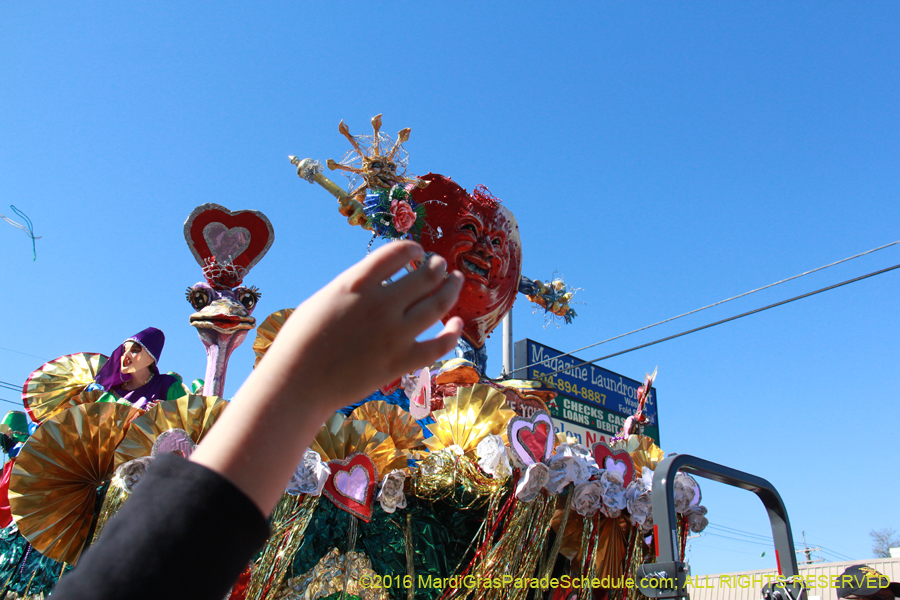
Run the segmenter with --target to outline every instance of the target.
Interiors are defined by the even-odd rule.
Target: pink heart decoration
[[[417,420],[427,417],[431,412],[431,380],[430,369],[426,366],[418,372],[416,386],[410,399],[410,405],[409,412]]]
[[[231,263],[249,271],[266,254],[274,240],[274,233],[271,223],[263,213],[253,210],[246,210],[233,212],[217,204],[204,204],[194,209],[186,220],[184,227],[185,239],[200,267],[206,266],[208,259],[214,259],[219,265]]]
[[[538,410],[529,418],[518,416],[512,418],[509,422],[507,428],[508,437],[511,449],[520,462],[526,466],[540,462],[546,462],[552,453],[553,445],[553,435],[554,431],[552,419],[546,411]]]
[[[368,522],[371,520],[375,488],[377,480],[376,470],[373,462],[367,455],[360,453],[354,453],[344,460],[334,459],[327,462],[332,472],[325,484],[323,493],[338,507]]]
[[[595,442],[592,447],[592,454],[598,466],[602,469],[619,471],[623,476],[623,484],[626,488],[634,479],[634,464],[632,459],[626,450],[614,450],[608,446],[605,442]]]

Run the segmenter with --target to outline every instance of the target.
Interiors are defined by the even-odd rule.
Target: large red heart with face
[[[534,463],[547,461],[552,453],[553,441],[553,427],[552,420],[546,411],[537,411],[529,418],[518,416],[512,418],[507,424],[507,433],[511,449],[521,463],[527,467]]]
[[[614,450],[608,446],[605,442],[595,442],[592,447],[593,456],[600,469],[612,470],[616,470],[622,473],[624,483],[622,484],[626,487],[634,480],[634,464],[632,458],[625,449]]]
[[[338,507],[368,522],[372,519],[374,493],[377,480],[377,473],[373,462],[367,455],[360,453],[353,453],[346,459],[334,459],[327,462],[332,472],[324,485],[323,493]]]
[[[447,260],[449,270],[460,270],[465,278],[458,302],[442,320],[446,323],[452,316],[460,316],[465,322],[463,333],[476,347],[481,347],[515,301],[522,272],[522,251],[517,222],[512,213],[488,193],[477,188],[472,195],[448,178],[437,174],[429,174],[421,178],[431,183],[426,187],[413,189],[412,196],[415,202],[424,207],[426,225],[420,240],[425,250],[440,255]]]
[[[271,223],[263,213],[253,210],[245,210],[233,212],[217,204],[204,204],[194,209],[188,217],[184,225],[184,235],[187,243],[199,265],[204,268],[211,258],[218,264],[232,264],[241,267],[246,273],[266,254],[275,239]]]

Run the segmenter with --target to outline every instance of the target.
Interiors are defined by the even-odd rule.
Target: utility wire
[[[10,352],[43,360],[45,358],[31,354],[19,351],[3,347],[0,347],[0,350],[2,350]]]
[[[2,398],[0,398],[0,401],[6,402],[12,404],[19,406],[21,405],[21,403],[12,401]]]
[[[893,266],[807,293],[737,315],[647,343],[614,353],[595,359],[577,364],[542,375],[541,379],[563,372],[595,363],[600,361],[654,345],[706,329],[792,302],[871,277],[878,275],[900,268],[900,263]],[[547,361],[542,361],[534,364],[542,364]]]
[[[713,532],[708,532],[707,530],[706,534],[712,536],[741,542],[746,543],[756,544],[764,546],[774,546],[774,542],[775,541],[771,540],[767,542],[747,540],[728,536]]]
[[[696,313],[749,295],[798,278],[854,259],[898,244],[900,244],[900,240],[840,260],[770,284],[732,297],[658,322],[602,341],[587,345],[583,347],[560,355],[555,358],[558,358],[571,355],[577,352],[597,346],[661,325]],[[541,364],[542,362],[535,362],[520,368],[525,369]]]
[[[716,530],[722,530],[724,533],[728,533],[734,535],[740,535],[755,538],[762,540],[772,540],[771,536],[762,535],[731,528],[712,523],[707,526]]]

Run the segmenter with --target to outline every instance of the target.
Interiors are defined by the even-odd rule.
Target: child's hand
[[[462,320],[454,316],[434,339],[418,342],[415,337],[445,315],[456,302],[463,278],[457,270],[445,278],[446,262],[438,256],[395,283],[383,287],[381,282],[424,253],[420,246],[411,242],[394,242],[384,246],[338,277],[295,310],[262,360],[190,459],[225,476],[257,504],[264,514],[269,513],[283,493],[285,485],[322,424],[334,410],[361,399],[387,383],[416,368],[431,364],[454,347],[462,330]]]
[[[454,348],[463,327],[462,319],[452,318],[434,339],[417,342],[416,337],[446,314],[456,302],[463,278],[458,271],[446,276],[446,262],[440,257],[433,257],[417,270],[386,286],[381,283],[407,264],[423,255],[422,247],[412,242],[393,242],[380,248],[341,275],[297,308],[281,331],[259,367],[259,371],[274,369],[299,384],[321,391],[333,410],[359,400],[403,374],[432,363]]]

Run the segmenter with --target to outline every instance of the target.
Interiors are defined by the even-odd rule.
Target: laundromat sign
[[[622,416],[629,416],[636,413],[638,406],[637,392],[642,383],[594,365],[583,365],[585,361],[573,356],[563,356],[562,352],[535,342],[528,338],[515,343],[515,376],[520,379],[540,380],[560,394],[602,410]],[[654,387],[645,403],[644,410],[650,425],[658,427],[656,393]],[[559,417],[576,423],[565,417]]]

